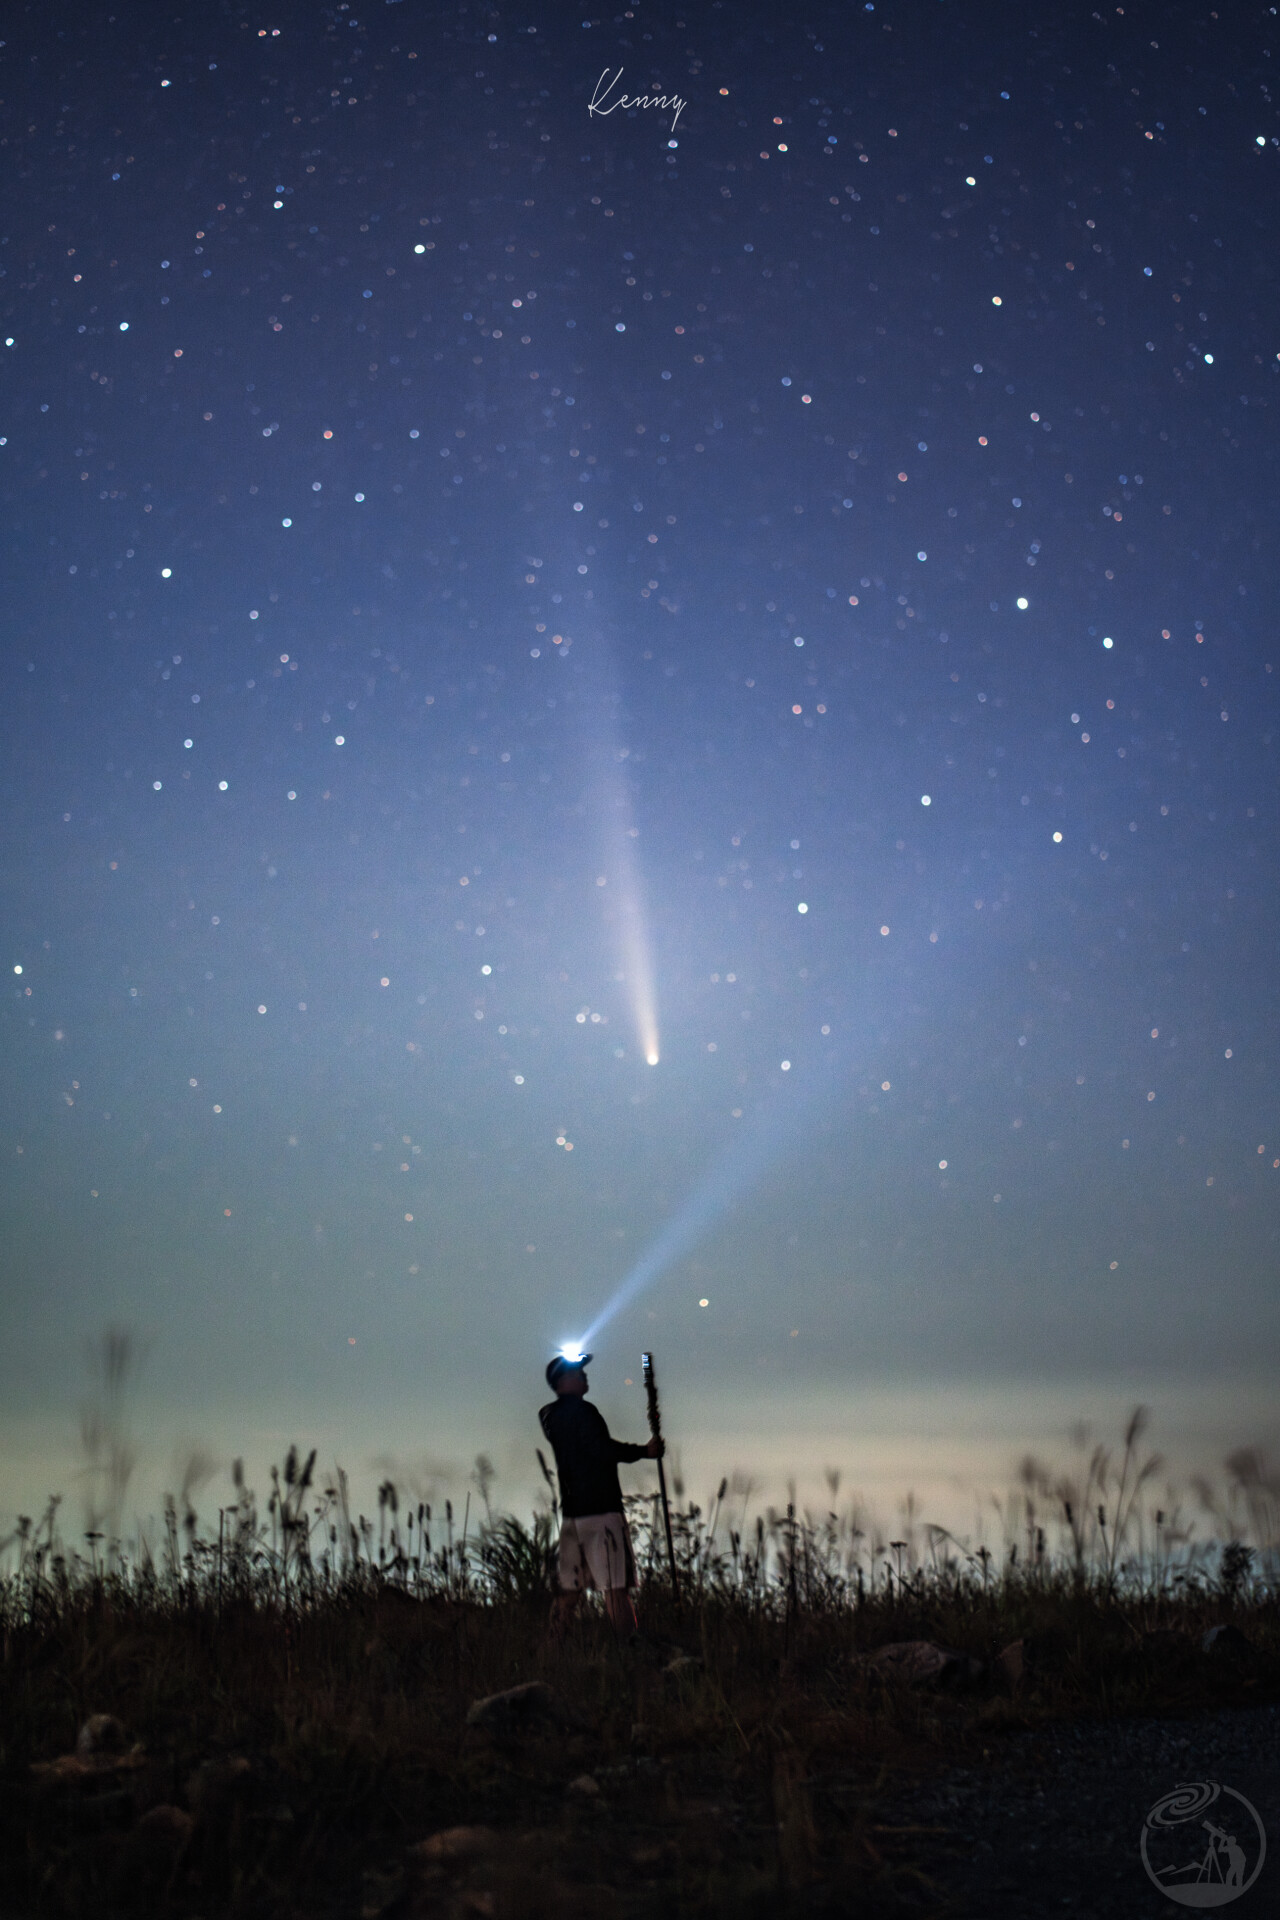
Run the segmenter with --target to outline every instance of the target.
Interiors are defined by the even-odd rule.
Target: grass
[[[1176,1712],[1280,1697],[1280,1485],[1257,1455],[1234,1455],[1224,1491],[1199,1490],[1226,1545],[1199,1544],[1177,1508],[1155,1508],[1140,1415],[1114,1457],[1101,1448],[1074,1480],[1026,1462],[1016,1496],[1000,1506],[1001,1545],[968,1552],[943,1529],[918,1525],[885,1542],[851,1510],[763,1512],[750,1521],[724,1483],[705,1513],[681,1498],[674,1520],[683,1603],[675,1604],[653,1503],[632,1503],[646,1645],[624,1651],[597,1614],[556,1647],[545,1638],[555,1524],[551,1476],[547,1509],[527,1522],[492,1510],[482,1461],[473,1503],[408,1509],[385,1482],[373,1520],[351,1513],[342,1475],[318,1488],[311,1460],[290,1453],[261,1512],[237,1468],[234,1502],[206,1526],[183,1500],[168,1502],[162,1539],[123,1548],[103,1526],[74,1551],[60,1538],[58,1503],[11,1538],[0,1594],[0,1763],[4,1777],[0,1912],[29,1915],[362,1916],[712,1915],[928,1911],[906,1837],[877,1832],[876,1798],[887,1782],[993,1751],[1007,1732],[1053,1717]],[[871,1656],[886,1644],[925,1639],[965,1656],[927,1689],[885,1677]],[[550,1714],[487,1730],[466,1724],[472,1701],[535,1679],[552,1688]],[[98,1757],[59,1763],[93,1714],[115,1716]],[[1202,1636],[1223,1625],[1237,1629],[1206,1653]]]

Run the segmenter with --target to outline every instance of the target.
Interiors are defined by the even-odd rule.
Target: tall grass
[[[1188,1512],[1188,1495],[1155,1486],[1162,1461],[1142,1450],[1146,1413],[1137,1408],[1127,1424],[1119,1452],[1097,1444],[1079,1470],[1054,1471],[1028,1457],[1010,1494],[991,1498],[998,1544],[973,1543],[919,1516],[909,1498],[894,1538],[857,1503],[838,1508],[839,1475],[829,1474],[830,1509],[769,1506],[749,1513],[749,1482],[736,1513],[727,1476],[704,1506],[688,1499],[678,1478],[672,1525],[680,1587],[696,1603],[766,1615],[856,1610],[879,1596],[1070,1589],[1138,1601],[1219,1592],[1263,1601],[1280,1591],[1280,1473],[1254,1448],[1230,1454],[1219,1486],[1200,1476],[1191,1485],[1200,1516]],[[339,1595],[394,1588],[407,1595],[483,1607],[551,1592],[560,1511],[555,1475],[539,1453],[547,1493],[528,1518],[493,1510],[493,1466],[482,1454],[472,1477],[481,1495],[476,1511],[469,1488],[461,1504],[407,1500],[390,1477],[378,1487],[376,1518],[353,1512],[346,1472],[316,1478],[316,1452],[291,1448],[281,1466],[272,1466],[265,1505],[248,1486],[242,1460],[233,1462],[231,1501],[201,1518],[194,1497],[212,1469],[198,1457],[191,1462],[178,1495],[165,1495],[160,1538],[142,1527],[122,1538],[120,1520],[128,1474],[125,1444],[108,1432],[104,1468],[109,1499],[93,1505],[80,1541],[65,1534],[62,1496],[52,1496],[38,1522],[24,1515],[0,1546],[0,1618],[13,1623],[82,1590],[215,1602],[303,1606]],[[667,1550],[654,1494],[626,1500],[643,1593],[658,1594],[670,1583]]]
[[[635,1859],[671,1858],[649,1893],[624,1887],[630,1855],[617,1843],[614,1893],[593,1895],[596,1914],[733,1916],[813,1911],[801,1890],[855,1846],[844,1814],[833,1826],[807,1783],[874,1776],[885,1766],[982,1750],[1005,1728],[1039,1716],[1195,1707],[1280,1694],[1280,1481],[1257,1453],[1233,1454],[1222,1485],[1193,1490],[1199,1521],[1165,1491],[1135,1415],[1118,1449],[1088,1448],[1074,1473],[1025,1462],[1013,1492],[993,1503],[994,1545],[967,1543],[906,1505],[900,1526],[881,1527],[828,1476],[828,1508],[753,1507],[750,1483],[725,1479],[703,1504],[678,1486],[673,1528],[682,1602],[673,1599],[662,1520],[652,1499],[631,1499],[645,1641],[628,1654],[591,1610],[562,1642],[546,1635],[559,1517],[556,1478],[544,1461],[545,1500],[524,1517],[494,1506],[492,1469],[482,1457],[460,1501],[411,1501],[386,1478],[368,1515],[354,1508],[346,1474],[318,1475],[316,1455],[291,1448],[258,1498],[237,1461],[225,1503],[199,1511],[208,1463],[194,1462],[155,1527],[120,1536],[103,1501],[80,1539],[68,1537],[59,1499],[0,1544],[0,1853],[0,1910],[33,1913],[172,1911],[191,1915],[452,1914],[472,1907],[407,1903],[398,1892],[405,1844],[441,1828],[477,1822],[544,1838],[559,1865],[492,1887],[495,1917],[578,1910],[555,1876],[567,1860],[594,1888],[602,1877],[599,1848],[567,1788],[585,1770],[635,1834]],[[520,1750],[471,1735],[466,1715],[473,1700],[535,1678],[551,1683],[565,1715]],[[135,1771],[76,1780],[30,1768],[69,1751],[90,1714],[118,1715]],[[959,1692],[922,1692],[881,1677],[877,1648],[918,1638],[958,1651]],[[164,1884],[130,1877],[153,1836],[177,1835]],[[1231,1622],[1226,1656],[1202,1652],[1204,1630]]]

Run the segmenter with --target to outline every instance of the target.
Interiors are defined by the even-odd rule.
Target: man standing
[[[558,1593],[553,1604],[552,1635],[559,1637],[588,1589],[602,1591],[610,1620],[621,1639],[630,1639],[637,1631],[637,1618],[629,1590],[636,1585],[635,1566],[617,1471],[618,1463],[663,1456],[663,1443],[657,1437],[640,1446],[613,1440],[599,1410],[584,1400],[589,1387],[585,1370],[593,1355],[560,1355],[548,1365],[545,1376],[558,1397],[540,1410],[539,1420],[556,1458],[563,1520],[558,1555]]]

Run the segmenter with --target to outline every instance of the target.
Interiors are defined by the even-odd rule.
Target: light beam
[[[765,1176],[803,1143],[810,1131],[809,1120],[816,1106],[831,1104],[845,1075],[845,1062],[834,1059],[814,1074],[808,1084],[793,1082],[757,1110],[745,1128],[719,1155],[677,1213],[659,1232],[615,1290],[583,1336],[583,1346],[590,1345],[618,1312],[689,1253]]]

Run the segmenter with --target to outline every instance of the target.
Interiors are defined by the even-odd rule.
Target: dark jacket
[[[559,1479],[561,1509],[566,1519],[622,1511],[622,1497],[617,1471],[617,1462],[633,1462],[645,1456],[645,1446],[628,1444],[613,1439],[599,1410],[580,1396],[562,1395],[539,1411],[540,1424],[554,1452]]]

